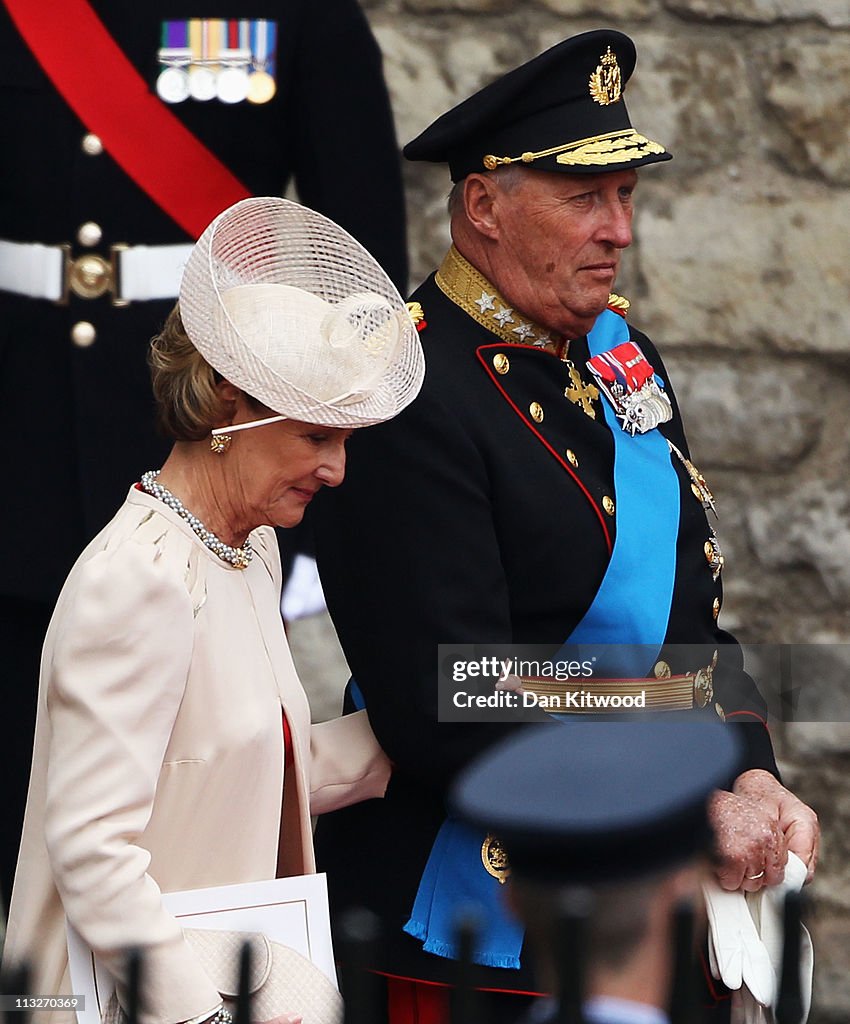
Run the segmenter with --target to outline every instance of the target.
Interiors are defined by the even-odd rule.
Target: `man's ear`
[[[464,207],[469,224],[479,233],[490,239],[497,239],[499,231],[498,217],[495,202],[499,187],[494,178],[489,175],[474,173],[464,178],[463,193]]]

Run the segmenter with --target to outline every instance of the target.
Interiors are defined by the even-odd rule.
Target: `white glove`
[[[789,852],[783,882],[775,886],[766,887],[754,893],[747,893],[745,898],[757,930],[771,960],[778,991],[781,976],[783,941],[784,900],[787,893],[800,891],[805,881],[807,872],[806,866],[793,852]],[[801,938],[800,972],[803,1013],[800,1024],[805,1024],[810,1010],[814,959],[812,942],[808,931],[803,926]],[[773,1015],[768,1007],[767,1011],[755,1001],[751,993],[743,989],[741,995],[741,1024],[773,1024]]]
[[[784,881],[776,886],[764,887],[756,893],[726,892],[712,880],[703,885],[709,924],[709,958],[712,974],[734,992],[732,1006],[732,1024],[774,1024],[773,1010],[778,994],[782,957],[784,901],[786,893],[801,890],[806,877],[807,868],[796,855],[789,852]],[[805,1024],[810,1009],[813,966],[813,950],[809,934],[804,927],[801,944],[801,988],[804,1011],[800,1024]]]
[[[712,880],[704,883],[703,888],[709,925],[709,959],[713,976],[721,980],[731,991],[739,990],[744,984],[761,1005],[773,1005],[776,997],[775,977],[771,960],[764,943],[760,939],[743,893],[725,891]]]

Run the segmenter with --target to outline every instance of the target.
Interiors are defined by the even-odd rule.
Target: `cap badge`
[[[488,834],[482,846],[481,853],[482,863],[487,872],[498,880],[500,884],[504,884],[510,873],[510,869],[507,854],[500,840],[491,834]]]
[[[622,90],[621,71],[616,56],[608,45],[606,53],[600,57],[600,62],[596,69],[591,75],[589,81],[589,89],[590,95],[594,101],[604,106],[617,102],[621,98]]]

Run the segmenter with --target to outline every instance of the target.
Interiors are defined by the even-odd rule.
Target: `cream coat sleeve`
[[[151,855],[137,843],[151,815],[160,769],[183,694],[192,652],[194,611],[184,583],[185,552],[166,537],[158,541],[127,539],[95,555],[81,568],[78,583],[58,622],[52,663],[44,668],[49,677],[48,700],[50,739],[45,828],[47,846],[55,879],[67,917],[115,976],[121,999],[126,948],[137,945],[145,950],[146,1005],[142,1024],[170,1024],[215,1010],[220,996],[185,941],[177,921],[162,908],[159,888],[147,872]],[[191,821],[174,823],[174,844],[180,844],[180,829],[192,829]]]
[[[310,812],[315,815],[338,809],[366,799],[384,796],[391,773],[391,764],[374,736],[365,710],[326,722],[313,725],[311,729],[310,794]]]

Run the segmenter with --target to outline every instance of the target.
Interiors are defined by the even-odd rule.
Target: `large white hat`
[[[351,428],[381,422],[395,416],[417,396],[424,376],[424,359],[415,326],[396,288],[374,258],[343,229],[327,218],[295,203],[275,196],[242,200],[220,214],[206,229],[189,255],[178,298],[186,334],[210,365],[228,380],[282,416],[328,426]]]

